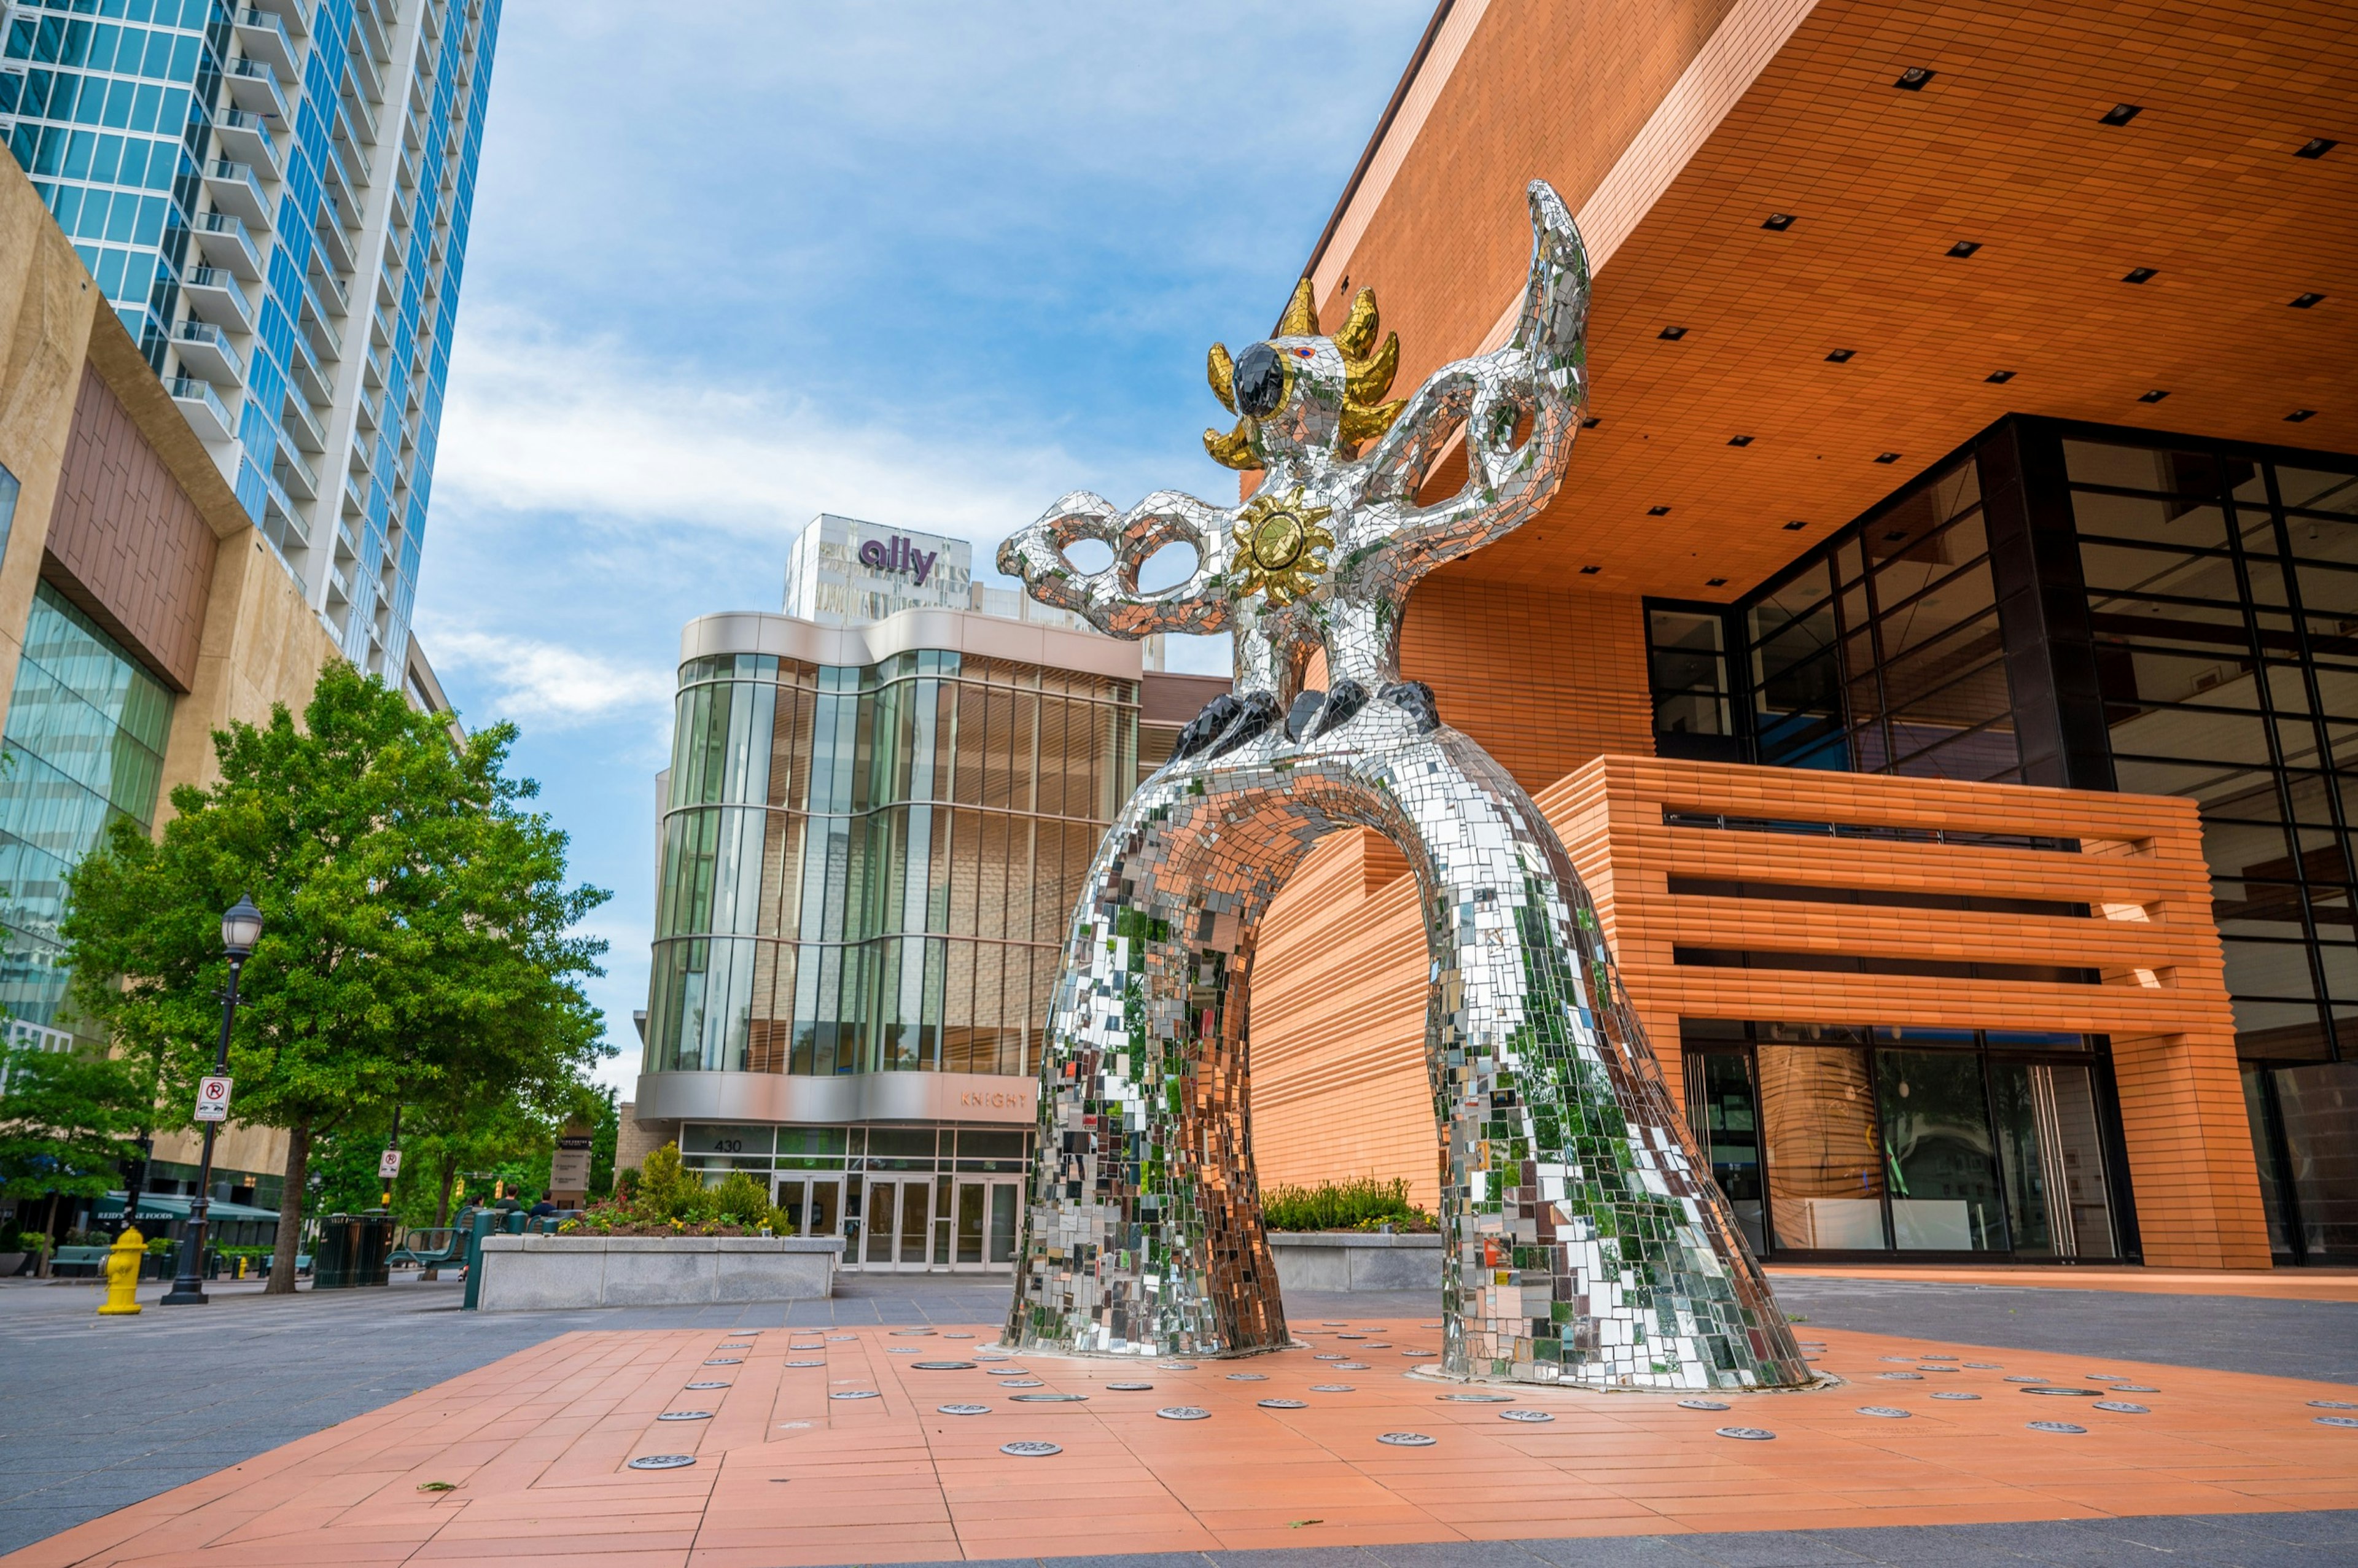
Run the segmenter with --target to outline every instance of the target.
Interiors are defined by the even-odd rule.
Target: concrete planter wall
[[[1332,1292],[1439,1291],[1441,1283],[1442,1238],[1436,1234],[1385,1234],[1357,1232],[1269,1232],[1268,1238],[1274,1255],[1282,1291]]]
[[[483,1238],[479,1309],[492,1311],[694,1304],[824,1299],[831,1293],[833,1271],[843,1245],[841,1238],[624,1237],[504,1235]]]

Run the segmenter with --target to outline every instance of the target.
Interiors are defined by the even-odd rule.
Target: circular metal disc
[[[1959,1390],[1942,1390],[1933,1392],[1931,1397],[1937,1400],[1980,1400],[1981,1395]]]
[[[783,1360],[781,1366],[790,1368],[806,1368],[825,1367],[826,1363],[823,1359],[797,1358]]]
[[[1968,1361],[1961,1364],[1968,1369],[2002,1369],[2002,1364],[1978,1362],[1974,1361]]]
[[[974,1369],[977,1364],[970,1361],[955,1360],[951,1361],[923,1361],[913,1363],[913,1369],[943,1370]]]
[[[1444,1402],[1488,1403],[1512,1403],[1514,1397],[1503,1394],[1478,1392],[1449,1392],[1436,1396],[1438,1400]]]
[[[2324,1416],[2315,1418],[2316,1423],[2340,1428],[2358,1428],[2358,1418],[2336,1416]]]
[[[1062,1452],[1060,1445],[1053,1443],[1035,1441],[1020,1441],[1001,1444],[1001,1452],[1013,1456],[1029,1457],[1041,1457],[1053,1455]]]
[[[1245,1373],[1227,1374],[1228,1380],[1245,1381],[1257,1381],[1267,1380],[1266,1376],[1261,1374]]]
[[[1285,1399],[1265,1399],[1256,1401],[1260,1408],[1282,1410],[1296,1410],[1307,1408],[1307,1401]]]
[[[2071,1434],[2084,1433],[2086,1429],[2082,1426],[2068,1422],[2041,1421],[2026,1423],[2029,1430],[2048,1433]]]
[[[713,1380],[702,1380],[687,1383],[684,1387],[689,1390],[704,1390],[726,1389],[733,1385],[726,1381]]]
[[[1177,1421],[1193,1421],[1207,1419],[1211,1412],[1205,1408],[1189,1406],[1172,1406],[1160,1408],[1155,1413],[1161,1418]]]
[[[956,1416],[968,1416],[990,1413],[991,1407],[978,1403],[950,1403],[936,1406],[939,1413]]]
[[[2313,1400],[2307,1402],[2310,1408],[2339,1410],[2352,1410],[2358,1409],[2358,1402],[2331,1400]]]
[[[1889,1380],[1922,1380],[1922,1374],[1916,1372],[1895,1372],[1877,1374],[1878,1379]]]
[[[1555,1418],[1552,1413],[1543,1411],[1521,1409],[1512,1409],[1498,1412],[1499,1419],[1524,1423],[1545,1423],[1553,1422]]]
[[[2099,1396],[2100,1390],[2061,1386],[2041,1386],[2026,1388],[2020,1390],[2028,1395],[2060,1397],[2084,1397],[2094,1398]]]
[[[663,1412],[657,1416],[658,1421],[672,1422],[711,1420],[713,1412],[707,1411],[678,1411]]]
[[[1419,1447],[1434,1445],[1437,1440],[1431,1435],[1412,1432],[1391,1432],[1379,1434],[1377,1441],[1385,1445]]]
[[[1190,1371],[1197,1369],[1196,1364],[1175,1362],[1157,1363],[1158,1368],[1170,1371]]]
[[[931,1336],[936,1332],[929,1328],[905,1328],[890,1331],[890,1336],[901,1337],[922,1336]]]
[[[1154,1388],[1152,1384],[1147,1382],[1132,1381],[1109,1382],[1105,1387],[1110,1391],[1148,1391]]]
[[[844,1390],[830,1393],[828,1397],[836,1400],[849,1400],[871,1399],[880,1397],[876,1390]]]
[[[1909,1419],[1912,1412],[1895,1407],[1871,1405],[1857,1408],[1857,1413],[1867,1416],[1890,1419]]]
[[[2009,1375],[2004,1380],[2014,1383],[2024,1384],[2038,1384],[2050,1382],[2052,1380],[2044,1377],[2025,1375]]]
[[[1085,1402],[1087,1396],[1072,1393],[1058,1392],[1041,1394],[1022,1394],[1012,1396],[1014,1402]]]
[[[1919,1357],[1893,1355],[1887,1355],[1877,1357],[1881,1361],[1892,1363],[1909,1363],[1916,1361]]]
[[[1700,1411],[1720,1411],[1729,1410],[1730,1406],[1725,1402],[1703,1399],[1689,1399],[1677,1401],[1679,1408]]]
[[[1310,1391],[1326,1393],[1355,1391],[1355,1385],[1320,1384],[1310,1386]]]
[[[1405,1357],[1417,1358],[1428,1358],[1436,1357],[1439,1353],[1432,1350],[1415,1349],[1401,1350],[1400,1355]]]
[[[2118,1413],[2150,1413],[2148,1407],[2128,1401],[2119,1400],[2098,1400],[2091,1408],[2097,1410]]]
[[[697,1461],[693,1455],[682,1454],[654,1454],[632,1458],[628,1463],[628,1467],[642,1470],[661,1470],[683,1467],[694,1465]]]
[[[1006,1378],[1029,1376],[1027,1369],[1010,1367],[993,1367],[987,1368],[987,1375]]]
[[[1730,1426],[1716,1429],[1716,1434],[1727,1438],[1748,1441],[1763,1441],[1773,1440],[1776,1434],[1768,1430],[1751,1427]]]
[[[1336,1362],[1347,1358],[1339,1353],[1321,1353],[1314,1356],[1314,1359],[1328,1362]]]
[[[741,1358],[734,1357],[717,1357],[705,1360],[702,1364],[708,1366],[727,1366],[741,1364]]]
[[[1335,1363],[1335,1369],[1341,1370],[1366,1370],[1370,1368],[1368,1364],[1348,1361]]]
[[[2152,1393],[2160,1391],[2158,1388],[2154,1386],[2121,1383],[2114,1385],[2111,1391],[2118,1393]]]
[[[1020,1377],[1010,1377],[1003,1379],[998,1386],[1004,1388],[1036,1388],[1044,1386],[1040,1379]]]

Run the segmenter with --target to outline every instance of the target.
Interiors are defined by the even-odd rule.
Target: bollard
[[[496,1214],[487,1210],[476,1210],[471,1219],[466,1249],[466,1274],[462,1304],[462,1310],[477,1310],[482,1273],[481,1241],[487,1236],[495,1233]]]
[[[101,1315],[138,1314],[143,1309],[135,1297],[146,1249],[145,1238],[135,1227],[127,1226],[114,1244],[103,1269],[107,1283],[107,1300],[96,1310]]]

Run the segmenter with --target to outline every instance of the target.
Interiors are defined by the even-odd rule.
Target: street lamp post
[[[161,1299],[161,1304],[204,1304],[201,1273],[214,1146],[219,1122],[205,1122],[199,1181],[191,1202],[189,1229],[181,1249],[173,1289]],[[222,918],[222,938],[230,967],[214,1065],[214,1077],[225,1076],[242,967],[261,935],[263,917],[249,897],[243,896]]]

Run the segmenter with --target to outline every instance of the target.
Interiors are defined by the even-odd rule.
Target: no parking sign
[[[219,1122],[227,1120],[233,1080],[226,1076],[210,1076],[200,1079],[196,1100],[195,1120]]]

